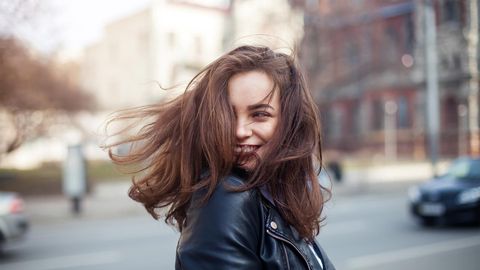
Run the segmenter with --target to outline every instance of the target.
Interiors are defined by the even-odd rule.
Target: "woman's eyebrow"
[[[270,109],[275,111],[275,110],[271,105],[262,103],[260,104],[256,104],[247,106],[247,109],[250,110],[254,110],[263,108],[267,109],[270,108]]]

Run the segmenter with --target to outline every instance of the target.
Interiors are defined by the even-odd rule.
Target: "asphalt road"
[[[473,270],[480,270],[480,227],[421,228],[408,215],[406,208],[405,194],[401,192],[390,193],[348,196],[339,196],[330,202],[325,211],[328,217],[318,239],[338,270],[368,269],[372,270],[383,269],[394,270],[398,269]],[[127,217],[69,220],[61,222],[38,224],[33,226],[28,238],[19,245],[0,257],[0,270],[42,270],[65,269],[73,270],[116,269],[173,269],[176,243],[179,234],[161,222],[157,222],[145,215],[135,213]]]
[[[317,238],[339,270],[367,269],[374,270],[386,269],[391,270],[403,269],[428,270],[445,270],[449,269],[474,270],[480,269],[480,226],[446,227],[423,228],[409,216],[406,203],[406,196],[402,193],[388,193],[381,195],[370,195],[345,198],[340,197],[331,203],[327,209],[328,218],[325,226]]]

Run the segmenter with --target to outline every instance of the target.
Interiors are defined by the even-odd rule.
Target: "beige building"
[[[267,45],[277,49],[284,48],[288,50],[298,46],[303,36],[303,10],[298,8],[294,8],[290,5],[289,0],[234,0],[232,9],[233,18],[232,22],[233,38],[233,45],[248,43],[252,43]]]
[[[177,1],[155,0],[147,9],[112,23],[105,28],[104,37],[97,43],[86,49],[82,66],[82,85],[97,96],[100,107],[107,110],[113,110],[121,108],[148,104],[174,96],[184,89],[189,80],[204,66],[213,60],[222,53],[223,49],[225,26],[229,16],[229,6],[224,4],[220,0],[215,6],[215,1],[207,5],[201,5],[197,3],[202,1]],[[170,90],[161,90],[165,88]]]
[[[138,13],[118,21],[112,23],[105,28],[103,38],[97,43],[87,48],[84,52],[81,71],[81,82],[85,89],[92,92],[96,96],[100,107],[104,109],[116,109],[135,104],[142,104],[146,101],[154,98],[152,91],[148,85],[153,79],[152,43],[151,10],[147,9]]]
[[[229,1],[221,0],[199,1],[173,1],[157,0],[153,2],[153,27],[155,35],[154,46],[155,77],[161,82],[162,86],[169,87],[179,85],[173,93],[166,93],[169,97],[174,96],[182,91],[191,78],[202,68],[219,56],[224,50],[224,38],[227,31],[228,23],[230,16],[230,8]]]

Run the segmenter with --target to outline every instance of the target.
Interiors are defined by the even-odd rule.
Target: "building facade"
[[[309,80],[322,113],[325,148],[363,155],[375,155],[382,159],[413,158],[422,159],[428,155],[428,138],[426,134],[426,97],[424,29],[423,1],[402,0],[386,1],[382,0],[368,1],[294,1],[294,5],[303,7],[305,11],[305,33],[300,57],[307,71]],[[465,99],[470,90],[468,85],[469,79],[467,47],[468,43],[464,34],[469,28],[469,12],[466,0],[440,0],[435,2],[440,105],[440,154],[445,157],[471,152],[464,124]]]
[[[106,27],[102,39],[85,50],[82,63],[81,80],[84,87],[89,90],[97,97],[100,108],[106,110],[114,110],[127,107],[149,104],[174,97],[184,89],[190,79],[204,66],[220,55],[223,51],[224,35],[226,22],[230,11],[228,6],[222,0],[213,1],[159,0],[154,0],[149,7],[142,11],[113,22]]]
[[[264,0],[260,1],[254,0],[234,0],[232,5],[231,30],[229,34],[231,38],[230,47],[242,44],[249,43],[267,45],[273,48],[290,50],[296,48],[300,43],[303,36],[303,10],[299,8],[292,8],[288,0]]]

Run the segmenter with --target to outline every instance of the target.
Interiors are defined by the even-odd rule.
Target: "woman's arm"
[[[260,244],[262,225],[262,217],[257,193],[252,191],[240,192],[231,192],[226,190],[223,184],[219,184],[209,201],[203,206],[192,205],[188,211],[187,218],[187,224],[182,232],[177,249],[176,269],[196,270],[211,269],[246,269],[253,270],[262,268],[258,253]],[[223,182],[237,187],[242,182],[238,179],[230,176]]]

